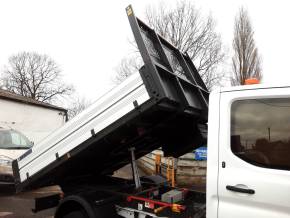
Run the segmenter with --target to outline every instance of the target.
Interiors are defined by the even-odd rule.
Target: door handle
[[[236,187],[238,186],[232,186],[228,185],[227,184],[226,189],[230,191],[242,193],[249,194],[255,194],[255,190],[251,189]]]

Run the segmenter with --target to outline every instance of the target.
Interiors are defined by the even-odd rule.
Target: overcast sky
[[[132,35],[125,11],[127,5],[132,4],[136,15],[142,19],[145,8],[149,5],[157,5],[161,1],[153,0],[112,0],[100,1],[94,0],[90,1],[82,0],[0,0],[0,26],[1,30],[0,41],[0,66],[2,70],[10,55],[23,51],[34,51],[50,55],[61,67],[65,80],[76,87],[77,92],[91,100],[95,99],[113,86],[112,79],[116,67],[122,58],[130,53],[128,40]],[[255,39],[263,60],[264,83],[271,84],[290,84],[289,59],[290,41],[290,15],[289,11],[290,1],[286,0],[196,0],[192,2],[205,14],[211,13],[217,22],[217,31],[221,34],[224,46],[228,48],[230,54],[233,32],[234,17],[240,6],[244,6],[248,9],[255,32]],[[174,5],[176,0],[166,0],[166,5]]]

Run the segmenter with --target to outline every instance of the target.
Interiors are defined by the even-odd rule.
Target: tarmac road
[[[44,210],[44,211],[37,213],[36,214],[32,212],[32,208],[34,208],[34,198],[60,192],[60,188],[57,186],[48,187],[19,194],[13,194],[4,186],[2,186],[0,190],[0,217],[11,218],[28,218],[32,217],[37,218],[49,218],[53,217],[54,211],[55,209]]]
[[[10,191],[4,186],[0,186],[0,217],[11,218],[52,218],[54,213],[55,209],[44,210],[44,211],[34,214],[31,209],[34,208],[34,198],[42,196],[49,195],[53,193],[58,193],[62,190],[57,186],[48,187],[23,193],[17,194],[12,194],[11,189]],[[114,176],[118,177],[127,178],[132,178],[131,173],[131,168],[129,164],[123,168],[115,172]],[[140,176],[145,175],[140,169]]]

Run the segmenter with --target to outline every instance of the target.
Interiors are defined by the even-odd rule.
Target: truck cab
[[[211,93],[209,104],[208,158],[207,163],[207,217],[212,218],[217,217],[228,218],[235,217],[239,218],[250,217],[279,217],[283,218],[290,217],[290,210],[289,206],[290,196],[288,192],[290,185],[290,158],[290,144],[289,137],[290,127],[289,123],[290,111],[290,87],[269,87],[262,85],[247,85],[220,89]]]

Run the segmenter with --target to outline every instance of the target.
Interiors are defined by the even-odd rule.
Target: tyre
[[[96,217],[94,211],[94,210],[91,205],[87,200],[80,196],[75,196],[77,195],[73,196],[70,196],[62,200],[62,201],[58,207],[55,214],[55,218],[94,218]]]
[[[98,205],[95,204],[95,198],[89,198],[81,196],[75,195],[71,196],[69,196],[62,200],[62,201],[58,207],[55,214],[55,218],[116,218],[117,216],[117,212],[116,214],[114,203],[106,203]]]

